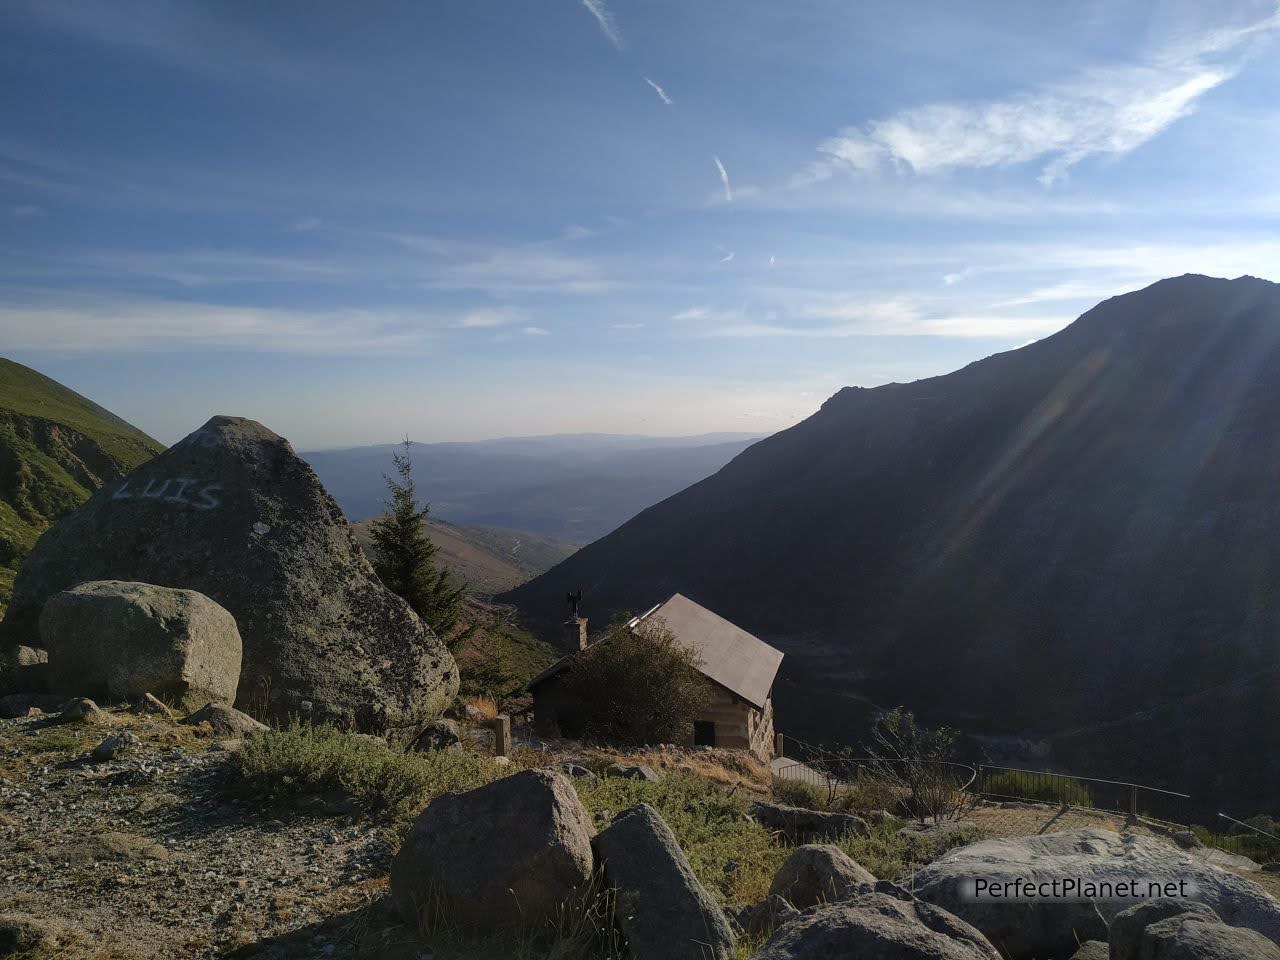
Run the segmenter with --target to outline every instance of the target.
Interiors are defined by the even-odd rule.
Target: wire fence
[[[1189,828],[1191,814],[1190,795],[1136,783],[1074,776],[1049,772],[985,765],[980,765],[974,790],[990,800],[1036,802],[1103,811],[1174,827]]]
[[[1192,824],[1195,808],[1189,794],[1143,784],[992,765],[843,756],[793,738],[778,741],[790,762],[776,766],[775,777],[825,793],[827,802],[903,812],[923,818],[963,810],[969,800],[1043,804],[1103,812],[1179,830],[1191,830],[1201,844],[1264,863],[1280,862],[1280,823],[1264,816],[1245,822],[1220,813],[1214,827]]]

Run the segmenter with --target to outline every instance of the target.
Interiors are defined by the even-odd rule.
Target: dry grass
[[[613,763],[633,765],[647,765],[660,774],[682,774],[705,781],[716,786],[752,796],[766,796],[771,792],[772,778],[768,766],[741,752],[725,750],[694,751],[653,749],[634,751],[623,751],[592,747],[585,747],[580,750],[563,754],[582,761],[591,769],[599,771]]]
[[[477,711],[482,721],[493,721],[498,715],[498,706],[496,702],[492,697],[486,696],[476,696],[467,700],[466,704]]]

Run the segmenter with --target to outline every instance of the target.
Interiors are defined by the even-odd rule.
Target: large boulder
[[[796,848],[784,862],[775,875],[770,888],[770,894],[782,897],[800,909],[831,901],[843,900],[853,895],[861,886],[876,883],[876,878],[835,845],[808,844]]]
[[[54,692],[132,702],[152,691],[188,709],[215,699],[231,701],[235,697],[241,671],[242,641],[231,613],[196,591],[119,581],[90,581],[54,595],[46,601],[39,623],[42,643],[49,655],[49,683]]]
[[[1218,915],[1207,905],[1193,900],[1170,898],[1152,898],[1122,910],[1111,920],[1109,928],[1109,951],[1118,960],[1138,960],[1142,936],[1147,926],[1168,918],[1185,914],[1199,915],[1213,922],[1220,922]]]
[[[1072,954],[1080,941],[1108,938],[1107,923],[1137,899],[1152,896],[1191,896],[1213,909],[1229,925],[1250,928],[1275,941],[1280,935],[1280,904],[1253,882],[1203,864],[1172,845],[1154,838],[1088,829],[1042,835],[982,841],[953,851],[916,874],[913,887],[920,898],[944,908],[975,926],[1012,959]],[[1036,898],[1026,897],[1026,887],[1034,883]]]
[[[871,831],[866,821],[855,815],[836,812],[828,812],[763,801],[753,801],[750,810],[751,817],[767,829],[781,833],[792,845],[837,840],[847,836],[869,837]]]
[[[878,892],[868,892],[854,900],[820,906],[787,923],[765,945],[753,960],[815,960],[819,958],[844,958],[862,960],[1000,960],[999,954],[978,930],[942,909],[904,897]]]
[[[617,920],[628,942],[630,957],[636,960],[730,960],[735,956],[735,937],[721,908],[696,878],[668,825],[651,805],[641,803],[622,812],[595,840],[596,851],[603,864],[605,879],[615,891]]]
[[[457,667],[447,649],[402,600],[380,584],[336,503],[286,441],[253,420],[220,416],[119,481],[106,486],[43,535],[18,574],[0,636],[0,646],[38,645],[38,619],[51,596],[88,580],[123,579],[198,591],[229,610],[243,639],[243,661],[236,701],[277,717],[299,715],[374,732],[409,736],[441,711],[457,692]]]
[[[553,917],[587,890],[593,874],[592,821],[567,777],[544,770],[527,770],[464,793],[445,795],[433,801],[416,819],[390,869],[390,892],[399,914],[409,924],[440,918],[452,924],[479,927],[531,924]]]
[[[1253,930],[1231,926],[1193,913],[1184,913],[1152,923],[1143,930],[1138,950],[1132,956],[1134,960],[1280,960],[1280,946]],[[1117,960],[1118,955],[1112,950],[1111,960]]]

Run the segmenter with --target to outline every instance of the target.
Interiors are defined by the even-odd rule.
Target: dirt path
[[[233,797],[223,789],[226,752],[214,741],[176,724],[112,710],[107,726],[48,726],[41,718],[0,721],[0,904],[0,909],[64,923],[97,952],[81,954],[106,958],[224,956],[239,947],[242,956],[354,956],[355,933],[343,925],[380,890],[392,851],[385,829],[343,818],[282,814]],[[132,754],[103,764],[83,757],[108,731],[131,729],[142,742]],[[285,945],[307,940],[308,951],[298,953]]]

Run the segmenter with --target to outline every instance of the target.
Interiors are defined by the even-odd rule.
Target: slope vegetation
[[[995,737],[1048,741],[1052,761],[1080,772],[1162,783],[1253,812],[1280,790],[1280,730],[1274,711],[1280,686],[1280,286],[1255,278],[1227,280],[1188,275],[1104,302],[1052,337],[930,380],[838,392],[809,420],[751,446],[719,472],[657,505],[508,596],[540,626],[559,620],[564,590],[582,587],[592,619],[648,606],[679,590],[788,652],[777,697],[780,730],[855,741],[870,704],[908,704],[929,718]]]
[[[40,535],[53,522],[77,506],[103,484],[118,479],[162,449],[161,445],[113,414],[54,381],[22,365],[0,358],[0,613],[7,603],[16,569]]]
[[[438,559],[458,579],[466,583],[469,593],[478,596],[490,596],[512,589],[553,566],[573,553],[576,547],[534,534],[497,528],[460,526],[431,518],[426,523],[426,532],[438,551]],[[352,524],[353,531],[367,555],[371,548],[370,528],[374,520],[368,519]]]

